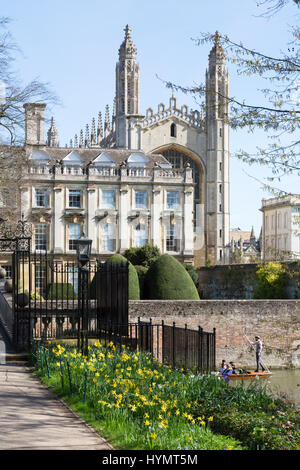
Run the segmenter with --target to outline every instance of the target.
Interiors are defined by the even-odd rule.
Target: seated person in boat
[[[221,364],[221,368],[217,371],[222,374],[227,368],[226,360],[223,359]]]
[[[236,369],[235,363],[231,362],[230,361],[230,365],[232,370],[232,374],[239,374],[239,370]]]
[[[227,367],[225,369],[222,373],[222,375],[225,381],[228,382],[229,382],[229,377],[233,372],[233,370],[230,364],[229,362],[229,364],[225,366]]]

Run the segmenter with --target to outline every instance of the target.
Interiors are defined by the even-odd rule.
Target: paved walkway
[[[0,365],[0,450],[22,450],[26,449],[43,450],[107,450],[113,447],[94,432],[78,418],[49,390],[23,365],[7,363]]]

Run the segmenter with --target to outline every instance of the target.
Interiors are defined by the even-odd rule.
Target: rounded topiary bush
[[[148,270],[148,267],[139,265],[136,265],[134,266],[137,272],[139,280],[140,292],[140,298],[143,299],[144,297],[144,283],[146,274]]]
[[[129,277],[128,292],[128,296],[129,300],[139,300],[140,298],[140,293],[139,280],[137,272],[134,266],[123,256],[119,254],[115,254],[110,257],[106,262],[107,263],[124,263],[128,262],[129,264]]]
[[[190,276],[182,264],[169,254],[164,254],[153,263],[151,265],[145,277],[144,290],[145,298],[150,299],[199,300],[199,295],[194,283]]]

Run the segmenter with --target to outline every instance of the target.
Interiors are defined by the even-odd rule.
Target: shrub
[[[36,292],[31,292],[30,294],[30,298],[31,300],[35,300],[44,301],[45,300],[41,295]],[[29,292],[28,290],[24,290],[24,294],[27,294],[29,297]]]
[[[285,267],[280,263],[272,262],[261,265],[256,272],[257,284],[254,290],[254,298],[261,299],[278,299],[286,297],[285,293],[285,289],[287,277],[287,273]]]
[[[187,263],[183,263],[183,265],[186,270],[189,274],[193,281],[196,287],[197,287],[199,282],[199,278],[197,273],[193,265]]]
[[[143,299],[144,297],[144,287],[145,277],[148,270],[148,268],[144,266],[134,266],[137,272],[139,280],[140,292],[140,298]]]
[[[69,299],[72,300],[77,298],[77,297],[72,284],[70,283],[51,283],[53,284],[49,284],[47,291],[47,299],[51,300],[52,299],[65,300]]]
[[[152,263],[158,259],[161,254],[159,249],[157,246],[146,243],[143,247],[133,247],[125,250],[124,255],[126,259],[136,266],[142,266],[149,267]]]
[[[190,276],[180,262],[179,262],[173,257],[168,254],[165,254],[158,258],[150,267],[145,277],[144,290],[145,298],[150,299],[166,299],[199,300],[199,295],[195,286]]]
[[[128,294],[129,300],[139,300],[140,298],[140,293],[139,280],[137,272],[134,266],[129,262],[129,276]],[[112,256],[105,262],[108,263],[123,263],[128,261],[125,257],[119,254],[116,254]]]
[[[97,299],[97,293],[99,289],[98,284],[100,282],[100,278],[98,269],[97,269],[92,280],[89,284],[88,290],[89,288],[89,294],[88,294],[90,299]]]

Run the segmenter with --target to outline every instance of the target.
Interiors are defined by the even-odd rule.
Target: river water
[[[273,393],[280,394],[286,394],[288,398],[295,402],[298,408],[300,408],[300,369],[296,369],[292,370],[278,370],[272,371],[272,375],[268,382],[268,386]]]
[[[269,379],[265,379],[258,381],[262,386],[266,386],[269,391],[276,395],[283,396],[294,402],[300,410],[300,369],[295,369],[293,370],[275,370],[271,371],[272,375]],[[239,381],[230,381],[230,385],[231,384],[236,386]],[[252,382],[252,380],[244,382],[246,386]]]

